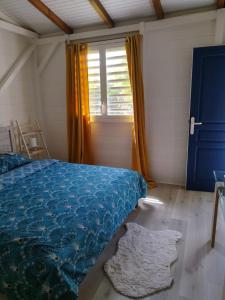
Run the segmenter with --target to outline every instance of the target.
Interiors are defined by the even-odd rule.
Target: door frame
[[[191,86],[190,84],[189,111],[188,130],[188,135],[187,152],[186,167],[185,186],[186,190],[193,190],[193,186],[192,181],[188,180],[188,171],[190,167],[189,160],[189,155],[190,151],[189,147],[190,139],[190,125],[191,117],[195,115],[195,111],[196,107],[192,105],[192,96],[193,98],[195,93],[196,95],[196,90],[193,90],[193,81],[195,76],[197,80],[198,79],[200,75],[201,69],[197,70],[197,72],[195,72],[194,60],[194,56],[195,52],[204,48],[218,48],[225,47],[225,44],[220,44],[218,45],[212,45],[206,46],[194,47],[192,51],[192,64],[190,80]],[[199,190],[200,191],[203,189],[196,187],[195,190],[197,191]],[[196,118],[196,122],[199,122],[198,118],[197,120]],[[192,185],[192,187],[189,186]]]

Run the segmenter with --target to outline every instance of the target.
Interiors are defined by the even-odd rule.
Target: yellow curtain
[[[90,122],[89,105],[88,82],[87,48],[86,44],[78,44],[72,44],[66,45],[66,55],[67,99],[67,119],[68,141],[68,157],[70,162],[81,163],[92,163],[91,154],[90,143],[91,133]]]
[[[134,123],[133,133],[132,150],[132,168],[136,170],[142,174],[148,183],[150,188],[155,187],[155,183],[150,177],[148,167],[148,159],[146,142],[145,131],[145,121],[144,98],[144,91],[142,74],[141,49],[142,38],[140,34],[136,34],[126,37],[126,49],[128,65],[130,79],[133,97]]]

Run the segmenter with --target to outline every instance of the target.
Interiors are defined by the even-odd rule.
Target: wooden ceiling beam
[[[217,8],[220,9],[225,7],[225,0],[217,0]]]
[[[110,16],[99,0],[89,0],[90,3],[96,11],[101,18],[109,28],[110,28],[114,27],[114,23]]]
[[[152,3],[154,7],[156,13],[157,19],[163,19],[164,17],[164,12],[162,7],[161,2],[160,0],[149,0],[153,2]]]
[[[39,0],[26,0],[30,3],[36,8],[49,19],[58,27],[67,34],[71,34],[73,33],[73,29],[70,27],[60,18],[46,5],[41,1]]]

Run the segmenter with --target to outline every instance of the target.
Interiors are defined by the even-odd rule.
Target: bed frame
[[[140,212],[140,207],[137,205],[135,209],[130,212],[127,218],[124,222],[117,230],[114,234],[112,238],[107,245],[97,260],[95,264],[89,271],[80,286],[79,292],[77,300],[92,300],[102,280],[106,275],[105,275],[103,267],[106,261],[112,257],[116,253],[117,249],[117,244],[120,238],[125,234],[126,230],[124,225],[128,222],[136,222],[136,220]]]
[[[137,217],[140,211],[139,207],[138,206],[132,211],[131,211],[129,215],[125,221],[118,229],[113,236],[111,240],[101,254],[96,263],[90,270],[81,284],[78,297],[78,300],[92,300],[95,293],[100,283],[104,276],[103,266],[106,261],[115,254],[117,247],[117,243],[120,238],[126,232],[125,228],[124,223],[134,221]],[[0,153],[11,152],[16,152],[17,147],[16,146],[15,138],[13,128],[10,126],[0,127]],[[8,300],[5,296],[0,294],[0,300]]]

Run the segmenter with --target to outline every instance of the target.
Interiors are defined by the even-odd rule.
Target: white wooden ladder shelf
[[[37,120],[32,124],[27,124],[22,126],[18,121],[17,119],[16,122],[16,126],[17,124],[19,142],[20,152],[23,153],[32,159],[50,158],[50,156],[44,136],[39,124]]]

